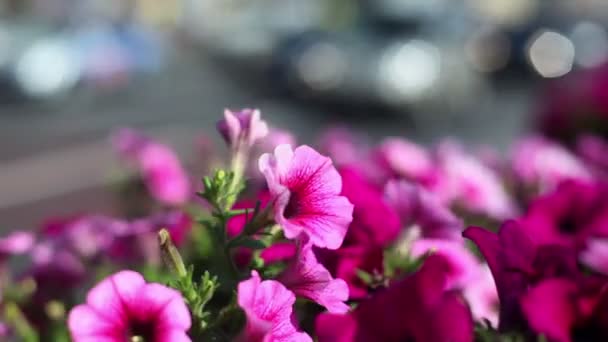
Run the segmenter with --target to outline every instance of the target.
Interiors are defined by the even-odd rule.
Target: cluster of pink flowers
[[[222,340],[249,341],[392,341],[447,342],[533,340],[540,336],[551,342],[608,341],[608,181],[605,162],[608,143],[598,136],[586,137],[575,148],[540,136],[523,137],[504,158],[489,149],[470,149],[450,138],[428,148],[400,137],[387,138],[372,146],[344,128],[325,131],[317,146],[297,145],[293,134],[268,126],[257,109],[238,111],[227,110],[217,127],[229,148],[229,161],[197,187],[175,153],[169,147],[127,128],[114,135],[112,141],[118,156],[135,171],[134,181],[121,184],[131,202],[119,216],[83,213],[47,220],[38,232],[15,232],[0,240],[0,288],[6,289],[3,301],[9,313],[1,317],[0,335],[24,339],[33,334],[40,340],[107,341],[203,341]],[[15,270],[8,266],[13,257],[29,259]],[[84,300],[82,288],[90,288]]]

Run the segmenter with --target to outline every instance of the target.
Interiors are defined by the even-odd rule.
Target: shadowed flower
[[[122,129],[112,136],[112,141],[115,148],[122,157],[137,168],[148,190],[152,197],[161,202],[170,205],[178,205],[183,203],[191,197],[192,190],[188,176],[175,153],[168,147],[152,140],[130,129]]]
[[[191,326],[190,314],[179,292],[159,284],[147,283],[141,275],[132,271],[121,271],[110,276],[102,281],[88,292],[86,303],[76,306],[69,312],[68,325],[73,341],[78,342],[90,342],[94,341],[117,342],[130,341],[134,338],[144,341],[165,342],[184,342],[191,341],[186,332]]]
[[[315,330],[320,342],[328,341],[335,342],[400,341],[433,342],[473,342],[473,324],[471,313],[458,292],[447,289],[448,274],[451,270],[448,263],[441,255],[432,255],[424,263],[419,271],[394,284],[384,291],[377,292],[370,298],[360,303],[354,311],[343,315],[326,313],[318,316]]]
[[[251,278],[238,284],[238,304],[245,311],[247,322],[244,330],[237,340],[251,342],[265,341],[284,342],[307,342],[312,340],[307,334],[297,330],[292,321],[293,306],[295,302],[295,295],[283,286],[280,282],[273,280],[268,280],[262,281],[256,271],[252,271]]]
[[[339,195],[342,188],[342,182],[340,176],[332,164],[330,159],[321,155],[313,149],[305,145],[299,147],[294,150],[288,145],[280,145],[275,149],[274,154],[263,154],[259,160],[259,167],[266,179],[273,204],[275,221],[283,228],[285,236],[291,240],[302,234],[307,235],[314,246],[332,249],[336,249],[341,246],[352,218],[353,206],[345,197]]]
[[[349,307],[344,302],[349,298],[348,286],[344,280],[340,279],[334,279],[326,268],[318,262],[316,257],[312,249],[312,245],[306,241],[300,241],[299,249],[297,254],[287,267],[276,279],[297,295],[310,299],[325,307],[329,312],[338,313],[344,313],[348,311]]]

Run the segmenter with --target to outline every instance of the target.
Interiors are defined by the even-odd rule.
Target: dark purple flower
[[[460,293],[447,289],[448,278],[451,271],[449,263],[440,255],[434,255],[429,257],[419,271],[392,285],[388,289],[376,293],[370,298],[360,303],[354,311],[345,315],[333,314],[321,314],[316,321],[316,332],[320,342],[330,341],[334,342],[401,341],[432,342],[464,342],[473,341],[473,322],[471,314]]]
[[[523,329],[527,326],[519,304],[520,300],[530,287],[545,279],[557,277],[569,279],[579,279],[582,275],[578,268],[576,252],[571,248],[558,245],[539,244],[533,240],[533,236],[515,221],[508,221],[503,224],[497,234],[481,228],[473,227],[466,229],[463,235],[474,242],[482,253],[490,268],[494,277],[500,301],[500,317],[499,330],[508,331],[516,329]]]

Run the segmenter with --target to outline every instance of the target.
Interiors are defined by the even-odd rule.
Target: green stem
[[[23,313],[16,303],[12,302],[5,303],[5,318],[9,324],[13,326],[17,334],[23,341],[28,342],[39,342],[39,336],[30,324],[25,317]]]

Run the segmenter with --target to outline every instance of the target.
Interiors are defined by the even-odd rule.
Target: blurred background
[[[126,126],[140,129],[173,146],[190,164],[215,140],[214,127],[224,108],[257,107],[272,125],[291,130],[304,142],[313,140],[323,129],[339,123],[376,139],[385,136],[403,136],[428,144],[450,135],[472,144],[490,145],[504,152],[510,142],[535,126],[536,114],[547,100],[545,89],[573,75],[600,68],[608,59],[608,2],[603,0],[135,0],[0,0],[0,229],[32,228],[45,217],[90,210],[112,211],[112,196],[102,189],[109,183],[116,163],[107,139],[112,130]],[[202,141],[203,147],[196,148],[194,141]]]

